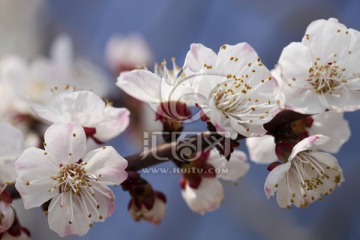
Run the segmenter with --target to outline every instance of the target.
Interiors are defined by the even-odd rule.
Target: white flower
[[[201,182],[197,189],[193,188],[188,184],[185,185],[182,191],[182,195],[185,201],[191,210],[198,213],[202,214],[216,210],[222,202],[224,198],[224,191],[222,185],[218,179],[214,178],[202,178]]]
[[[45,150],[34,148],[30,148],[25,151],[16,162],[16,170],[18,174],[18,178],[15,185],[23,200],[26,209],[38,207],[49,200],[51,200],[48,210],[48,220],[50,228],[56,232],[61,236],[74,235],[82,235],[86,234],[95,221],[103,221],[109,216],[111,216],[114,210],[114,193],[105,185],[118,185],[124,181],[127,177],[125,169],[127,166],[127,161],[118,154],[115,149],[109,146],[90,151],[85,156],[86,150],[86,137],[83,128],[77,125],[67,124],[53,124],[45,133]]]
[[[325,113],[314,115],[310,117],[306,117],[310,120],[311,118],[313,121],[310,127],[305,124],[306,119],[299,120],[295,124],[296,130],[300,133],[305,133],[309,135],[323,134],[329,136],[329,141],[323,145],[318,146],[318,150],[333,153],[337,153],[340,149],[343,144],[349,140],[351,134],[348,122],[344,118],[343,113],[331,112],[325,112]],[[250,159],[257,163],[272,163],[278,159],[275,153],[275,146],[274,137],[266,135],[266,136],[255,138],[246,138],[246,144],[249,150]]]
[[[117,35],[110,38],[106,46],[106,57],[108,64],[113,72],[117,74],[123,71],[132,70],[139,66],[147,65],[152,62],[153,58],[153,54],[150,48],[145,40],[141,36],[137,35],[132,35],[125,37]]]
[[[129,111],[125,108],[115,108],[104,103],[105,102],[92,92],[88,91],[76,91],[74,92],[65,92],[58,94],[48,106],[44,106],[36,104],[32,104],[33,109],[36,114],[42,118],[53,123],[76,123],[88,129],[88,136],[92,137],[97,141],[104,142],[115,137],[125,130],[129,123]]]
[[[185,201],[192,211],[202,214],[212,211],[218,208],[224,199],[224,191],[221,183],[218,179],[222,179],[235,182],[241,177],[244,176],[249,169],[249,165],[246,161],[246,155],[241,151],[234,151],[231,155],[229,162],[215,150],[212,149],[207,159],[200,159],[195,161],[205,161],[205,164],[210,167],[197,170],[201,173],[206,175],[205,176],[201,176],[200,183],[196,188],[191,186],[191,175],[189,179],[186,179],[186,173],[181,185],[182,189],[182,195]]]
[[[131,96],[141,101],[156,104],[163,102],[178,101],[182,101],[186,102],[184,95],[188,93],[192,93],[192,90],[189,84],[182,83],[184,77],[182,74],[182,69],[177,66],[173,57],[172,62],[173,67],[170,71],[167,67],[165,62],[155,65],[155,71],[153,73],[145,69],[139,69],[128,72],[121,73],[117,81],[116,85]]]
[[[353,111],[360,108],[360,70],[358,63],[360,60],[360,33],[352,29],[348,29],[336,19],[332,18],[328,20],[318,20],[311,23],[308,27],[305,35],[301,42],[293,42],[284,49],[280,57],[279,62],[282,77],[285,83],[282,90],[286,97],[286,101],[294,110],[302,113],[311,114],[319,113],[323,112],[327,109],[339,111]]]
[[[189,81],[186,81],[181,69],[176,65],[174,57],[172,60],[173,69],[168,69],[165,62],[155,65],[155,69],[154,73],[144,69],[140,69],[121,73],[117,81],[116,85],[131,96],[141,101],[146,102],[153,108],[153,110],[164,117],[169,117],[177,119],[185,119],[189,117],[186,105],[193,97],[193,90]]]
[[[289,207],[293,204],[297,207],[306,207],[311,203],[328,195],[338,186],[344,181],[342,170],[339,165],[337,159],[327,153],[315,151],[312,150],[328,141],[328,138],[322,135],[315,135],[304,139],[295,145],[287,162],[276,167],[270,172],[265,182],[264,189],[267,197],[274,196],[275,192],[277,192],[277,202],[281,208]]]
[[[197,103],[202,109],[219,132],[229,132],[232,138],[236,137],[238,133],[246,137],[264,135],[267,131],[263,128],[263,124],[267,123],[275,116],[279,109],[280,100],[276,100],[277,89],[278,85],[271,75],[269,71],[263,64],[254,49],[246,43],[240,43],[234,46],[228,45],[223,45],[220,49],[218,55],[210,49],[200,44],[192,44],[186,58],[184,66],[184,70],[188,77],[193,76],[193,86],[197,99]]]
[[[15,213],[11,205],[12,204],[7,203],[3,201],[0,201],[0,234],[6,231],[11,227],[14,222],[15,218]]]
[[[91,90],[98,94],[103,96],[107,95],[109,91],[106,80],[106,75],[102,72],[100,68],[87,61],[82,59],[74,60],[72,48],[71,39],[67,36],[60,36],[55,40],[50,52],[50,58],[40,57],[33,59],[30,63],[18,56],[9,56],[2,59],[0,65],[0,79],[2,83],[14,96],[12,106],[22,113],[31,113],[25,98],[29,98],[33,102],[41,104],[46,104],[56,93],[70,88],[74,88],[84,90]]]
[[[0,133],[1,131],[0,140],[0,186],[9,182],[14,182],[16,179],[15,165],[15,161],[22,153],[24,149],[24,140],[23,135],[20,130],[16,129],[11,125],[5,122],[0,122]]]
[[[144,220],[154,224],[159,225],[164,217],[166,212],[166,196],[159,192],[155,192],[155,200],[153,205],[151,209],[149,210],[143,203],[140,208],[139,208],[135,202],[136,201],[131,201],[129,205],[129,211],[133,219],[136,221]]]

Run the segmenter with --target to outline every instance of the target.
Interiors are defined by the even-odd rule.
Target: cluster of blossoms
[[[305,207],[331,193],[345,180],[342,171],[336,158],[328,153],[337,153],[350,136],[350,130],[342,112],[360,110],[360,67],[356,66],[360,58],[360,33],[341,24],[335,19],[314,21],[309,26],[301,43],[292,43],[284,49],[274,70],[269,70],[262,62],[255,50],[248,44],[222,45],[217,53],[201,44],[192,44],[182,67],[177,66],[173,58],[171,70],[165,62],[155,65],[154,73],[142,66],[152,61],[152,53],[143,41],[135,35],[129,39],[115,38],[110,41],[107,49],[110,68],[118,77],[116,85],[128,95],[150,105],[155,113],[154,119],[163,125],[163,141],[172,143],[179,138],[187,123],[200,119],[208,129],[203,138],[216,139],[216,144],[201,144],[195,149],[188,140],[190,153],[179,156],[165,154],[181,171],[180,187],[183,198],[192,211],[202,214],[218,209],[224,198],[224,191],[220,179],[236,182],[246,174],[250,167],[245,153],[236,149],[239,139],[246,138],[251,160],[256,163],[267,164],[270,172],[265,181],[264,190],[267,197],[276,195],[278,205],[283,208],[294,206]],[[107,87],[101,83],[103,76],[96,67],[87,62],[73,60],[70,40],[63,35],[54,43],[50,59],[40,59],[29,64],[16,57],[5,58],[0,63],[0,91],[4,93],[4,102],[0,104],[0,128],[3,133],[0,137],[0,239],[7,239],[8,234],[17,239],[30,239],[29,231],[20,225],[5,188],[15,182],[15,186],[23,201],[26,209],[43,206],[51,229],[61,236],[86,234],[95,222],[103,222],[115,212],[115,194],[109,186],[120,186],[131,195],[128,210],[134,221],[144,220],[151,223],[160,224],[166,213],[166,195],[156,190],[133,169],[127,169],[129,162],[112,147],[103,145],[123,132],[130,124],[130,111],[122,107],[115,107],[98,96],[107,94]],[[269,127],[283,112],[303,114],[294,121],[281,118],[282,125],[276,129]],[[122,60],[128,56],[128,61]]]

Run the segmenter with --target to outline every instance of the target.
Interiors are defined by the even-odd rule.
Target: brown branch
[[[165,143],[158,145],[155,147],[133,155],[125,157],[128,163],[127,171],[138,171],[144,168],[150,167],[172,159],[173,160],[184,160],[178,157],[187,154],[185,155],[190,155],[193,153],[198,153],[204,150],[212,145],[217,139],[212,135],[208,132],[203,132],[189,138],[169,143]],[[274,119],[268,123],[264,125],[265,129],[271,134],[282,127],[292,122],[303,118],[307,116],[302,114],[287,110],[285,110],[276,115]],[[20,196],[13,184],[6,189],[12,194],[14,199],[16,198],[20,198]],[[183,153],[183,145],[192,146],[196,146],[198,147],[191,152]],[[243,136],[239,136],[238,140],[246,138]]]

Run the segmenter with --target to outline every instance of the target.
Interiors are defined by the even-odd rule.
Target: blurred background
[[[300,41],[308,24],[317,19],[335,17],[348,27],[360,30],[360,0],[212,0],[156,0],[152,1],[140,0],[80,0],[76,1],[66,0],[0,0],[0,56],[17,55],[29,60],[42,56],[50,56],[52,44],[58,35],[67,34],[72,40],[75,58],[84,58],[98,66],[113,98],[118,98],[120,104],[131,109],[135,101],[125,96],[114,86],[118,72],[129,69],[141,62],[149,64],[176,57],[178,65],[182,65],[190,44],[194,42],[202,43],[216,51],[223,43],[234,44],[241,42],[248,42],[254,47],[264,63],[270,70],[275,65],[284,47],[293,41]],[[328,197],[311,205],[304,209],[280,209],[274,199],[267,200],[263,190],[263,185],[267,175],[266,166],[251,164],[251,171],[235,185],[225,182],[225,200],[221,208],[214,212],[202,216],[192,212],[182,199],[179,184],[180,175],[174,174],[148,174],[144,176],[154,187],[167,195],[167,213],[161,225],[156,227],[145,222],[137,223],[132,220],[127,211],[129,195],[119,189],[115,189],[117,206],[114,215],[104,223],[97,223],[83,239],[131,240],[136,239],[229,239],[360,239],[360,126],[360,111],[346,114],[352,131],[352,136],[337,155],[344,172],[346,181]],[[161,128],[153,121],[154,117],[135,110],[132,113],[132,128],[111,143],[124,156],[134,153],[142,149],[142,131],[152,131]],[[20,200],[16,204],[22,224],[30,229],[33,239],[58,239],[57,235],[50,230],[41,209],[23,210],[22,204]],[[123,49],[117,49],[113,36],[130,39]],[[135,41],[145,46],[140,52],[130,50]],[[201,130],[201,126],[195,124],[186,130]],[[109,45],[109,40],[113,39],[114,46]],[[243,142],[241,149],[247,151]],[[76,237],[69,237],[65,239],[80,239]]]

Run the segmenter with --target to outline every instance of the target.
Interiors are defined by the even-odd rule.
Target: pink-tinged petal
[[[227,76],[228,74],[235,75],[239,75],[243,74],[244,69],[249,68],[247,64],[254,64],[258,63],[258,56],[254,49],[247,43],[241,43],[234,45],[228,45],[226,44],[221,47],[218,54],[218,59],[216,65],[216,69],[218,74],[222,74],[223,76]]]
[[[133,70],[133,71],[121,73],[117,81],[116,85],[124,91],[129,95],[139,100],[144,102],[155,103],[159,103],[161,100],[160,92],[161,90],[161,78],[155,74],[149,71],[145,70]]]
[[[215,67],[217,59],[217,55],[214,51],[209,48],[208,48],[201,44],[196,44],[194,43],[190,45],[190,49],[187,54],[185,59],[184,66],[183,68],[185,73],[187,76],[191,75],[195,73],[204,72],[208,73],[213,71]]]
[[[101,175],[98,180],[99,182],[103,182],[108,185],[109,184],[114,184],[118,185],[127,179],[127,173],[125,170],[128,164],[126,160],[118,154],[114,148],[110,146],[106,146],[92,151],[86,154],[86,155],[83,159],[83,161],[88,163],[85,166],[85,170],[90,173],[94,174],[97,176]]]
[[[224,197],[224,193],[222,185],[218,179],[214,178],[202,178],[201,182],[197,189],[192,189],[187,183],[184,190],[182,190],[182,195],[189,208],[195,212],[202,214],[216,210],[220,205]]]
[[[72,195],[71,191],[60,194],[51,200],[48,210],[48,220],[50,229],[56,232],[59,236],[63,237],[73,235],[77,235],[82,236],[86,234],[89,230],[92,223],[86,214],[85,208],[81,201],[81,197]]]
[[[294,146],[294,147],[291,153],[288,161],[292,161],[298,153],[304,151],[308,150],[317,149],[329,141],[329,139],[328,137],[323,135],[318,134],[316,135],[310,136],[302,140]]]
[[[309,48],[303,44],[298,42],[293,42],[283,49],[282,53],[279,60],[279,64],[283,80],[287,82],[287,84],[291,84],[298,85],[297,81],[307,79],[309,69],[311,68],[313,63],[313,59],[311,55],[311,52]],[[304,88],[306,83],[298,83],[300,84],[304,84]],[[294,78],[297,80],[293,81],[293,79]]]
[[[0,163],[4,160],[14,160],[21,155],[24,149],[24,137],[21,131],[9,124],[5,122],[0,122],[0,130],[1,134],[0,139]]]
[[[275,193],[279,187],[279,185],[285,175],[289,170],[291,166],[291,164],[292,163],[289,162],[279,165],[272,170],[268,175],[264,185],[264,190],[266,195],[269,200],[270,196],[274,196]]]
[[[128,127],[130,120],[129,116],[130,112],[125,108],[116,108],[109,106],[107,106],[104,111],[104,120],[98,124],[96,126],[96,132],[94,136],[99,140],[103,142],[105,142],[117,136],[121,133]]]
[[[58,191],[52,189],[58,182],[50,177],[56,176],[58,173],[60,168],[57,162],[53,159],[51,155],[44,151],[36,148],[29,148],[22,154],[16,162],[15,165],[18,176],[15,186],[20,194],[24,202],[25,208],[27,209],[39,206],[53,197],[58,194]]]
[[[246,162],[247,158],[245,153],[241,151],[235,150],[235,151],[231,153],[231,158],[228,160],[224,159],[226,158],[222,156],[215,150],[212,150],[208,159],[207,162],[215,168],[216,176],[217,178],[221,178],[225,180],[232,181],[237,181],[239,178],[244,176],[248,171],[250,167],[250,165]]]
[[[273,162],[277,160],[277,157],[275,153],[275,146],[274,137],[272,136],[265,135],[265,136],[254,138],[247,138],[246,140],[246,144],[249,150],[250,159],[254,162],[257,163],[264,164],[268,164]]]
[[[318,114],[311,117],[315,120],[312,125],[308,130],[310,135],[321,134],[326,134],[330,138],[329,142],[318,148],[324,151],[332,153],[337,153],[340,149],[343,144],[348,141],[351,135],[349,124],[344,118],[344,114],[335,112],[324,112],[326,113]],[[328,130],[331,129],[331,131]]]
[[[53,158],[53,159],[59,163],[63,163],[76,162],[81,159],[84,155],[86,151],[86,136],[84,130],[81,126],[73,124],[62,124],[54,124],[48,128],[46,132],[44,137],[45,141],[45,149]]]

